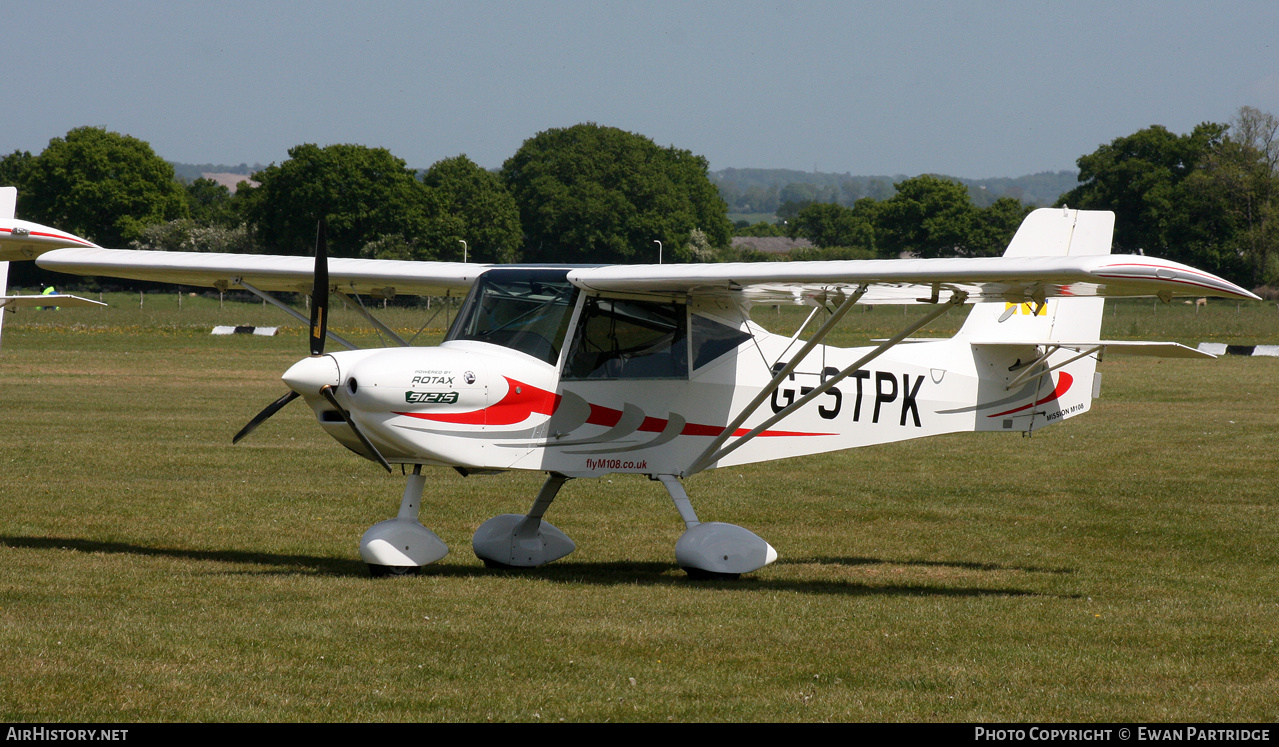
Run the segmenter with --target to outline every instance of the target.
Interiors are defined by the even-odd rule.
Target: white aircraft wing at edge
[[[199,253],[109,249],[94,247],[61,249],[47,252],[38,258],[37,264],[46,269],[78,275],[104,276],[226,289],[247,283],[264,291],[285,292],[310,292],[315,259],[301,256]],[[440,296],[464,293],[489,266],[484,264],[341,258],[328,259],[330,283],[342,290],[383,295],[423,295]]]

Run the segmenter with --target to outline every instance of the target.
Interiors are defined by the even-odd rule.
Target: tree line
[[[603,263],[655,261],[660,240],[671,258],[691,258],[691,241],[727,248],[732,234],[725,205],[707,176],[707,160],[681,148],[659,146],[647,137],[587,122],[568,128],[546,130],[528,139],[497,173],[482,169],[463,154],[437,162],[420,174],[386,149],[346,144],[325,146],[302,144],[290,149],[286,160],[260,169],[234,191],[208,179],[184,180],[142,140],[96,127],[80,127],[52,140],[40,155],[18,150],[0,159],[0,183],[19,187],[18,216],[78,234],[106,247],[143,249],[254,253],[301,254],[313,252],[317,221],[327,219],[329,250],[334,256],[446,261]]]
[[[1229,123],[1204,123],[1179,136],[1158,124],[1118,138],[1077,159],[1079,184],[1056,200],[1056,206],[1116,212],[1115,253],[1148,254],[1194,265],[1251,288],[1279,284],[1279,117],[1245,105]],[[1001,253],[1030,207],[1010,198],[999,198],[987,207],[977,208],[959,182],[927,175],[895,183],[896,194],[883,200],[865,196],[849,207],[835,202],[801,202],[781,206],[776,224],[737,225],[738,235],[785,235],[809,239],[819,249],[791,253],[791,258],[836,258],[889,257],[907,253],[925,257],[994,255]]]
[[[738,234],[753,236],[785,236],[808,239],[817,249],[792,250],[790,259],[838,259],[891,258],[907,255],[923,257],[963,256],[997,256],[1003,252],[1019,225],[1032,208],[1013,198],[1003,197],[984,208],[976,207],[963,184],[932,175],[923,175],[895,183],[895,194],[885,199],[861,198],[850,207],[831,202],[805,202],[788,204],[779,214],[777,223],[760,222],[750,226],[737,225]]]
[[[753,214],[783,212],[787,203],[836,203],[850,208],[861,198],[887,199],[895,193],[894,183],[906,179],[907,175],[887,176],[855,176],[850,173],[808,172],[785,169],[725,168],[709,174],[728,205],[730,213]],[[1077,171],[1039,172],[1014,178],[1005,177],[978,179],[943,176],[947,180],[961,183],[968,187],[973,202],[979,207],[988,207],[999,197],[1011,197],[1026,203],[1041,206],[1051,205],[1061,194],[1076,186]]]
[[[52,140],[40,155],[18,150],[0,159],[0,183],[19,187],[18,216],[78,233],[104,246],[172,250],[301,254],[312,251],[317,220],[328,220],[330,252],[338,256],[430,260],[495,262],[618,263],[655,261],[659,242],[668,261],[710,261],[775,259],[730,246],[732,235],[783,235],[807,239],[817,248],[792,252],[790,259],[920,256],[987,256],[1001,253],[1030,207],[1007,196],[978,207],[965,184],[930,174],[903,180],[848,204],[821,199],[791,201],[779,208],[776,222],[733,226],[704,157],[615,128],[586,123],[534,134],[495,173],[481,168],[463,154],[440,161],[419,174],[385,149],[354,145],[297,145],[285,160],[258,170],[234,192],[208,179],[183,179],[143,141],[98,127],[80,127]],[[1279,282],[1279,255],[1274,246],[1279,187],[1279,119],[1245,106],[1229,124],[1204,123],[1183,136],[1156,125],[1117,139],[1078,159],[1080,183],[1057,204],[1117,212],[1115,251],[1152,254],[1185,262],[1251,286]]]
[[[1078,159],[1080,185],[1061,197],[1059,204],[1076,208],[1113,210],[1116,214],[1115,252],[1144,253],[1184,262],[1251,287],[1279,284],[1279,255],[1275,249],[1279,223],[1279,117],[1245,105],[1229,123],[1202,123],[1187,134],[1177,135],[1158,125],[1121,137]]]

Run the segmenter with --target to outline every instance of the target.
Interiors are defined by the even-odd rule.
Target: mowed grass
[[[0,719],[11,721],[381,721],[733,720],[1016,721],[1258,721],[1279,719],[1279,359],[1234,357],[1193,362],[1114,358],[1102,364],[1103,394],[1090,413],[1034,435],[964,434],[710,472],[686,483],[701,518],[743,524],[778,547],[780,561],[735,583],[691,582],[674,565],[673,546],[683,527],[660,485],[629,476],[570,482],[547,516],[579,544],[575,555],[539,570],[487,571],[470,551],[469,536],[490,515],[526,511],[542,477],[519,473],[465,479],[448,470],[431,470],[422,520],[452,545],[452,554],[417,578],[371,580],[355,552],[360,533],[396,511],[404,482],[332,443],[301,405],[292,404],[235,448],[229,436],[284,389],[277,376],[304,352],[302,325],[255,305],[155,296],[138,309],[136,296],[108,296],[112,309],[22,312],[5,323],[0,381]],[[1279,343],[1279,313],[1273,305],[1212,303],[1205,309],[1133,301],[1107,311],[1106,337],[1247,343]],[[890,334],[919,312],[881,306],[846,318],[845,344]],[[211,337],[214,324],[285,323],[279,337]],[[424,310],[388,309],[392,326],[412,332],[425,321]],[[803,316],[767,309],[756,318],[792,329]],[[337,328],[360,326],[352,314],[335,312]],[[929,330],[953,332],[963,313]],[[371,329],[350,336],[375,345]]]

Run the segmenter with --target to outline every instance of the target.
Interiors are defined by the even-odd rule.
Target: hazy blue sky
[[[712,167],[761,167],[877,174],[941,173],[969,177],[1006,176],[1067,168],[1100,144],[1154,123],[1184,133],[1201,121],[1227,121],[1242,104],[1279,113],[1279,2],[1240,2],[643,2],[73,2],[3,2],[0,152],[43,149],[50,139],[80,125],[99,125],[144,139],[170,161],[228,163],[281,161],[293,144],[349,142],[386,148],[417,168],[463,152],[485,167],[498,167],[527,138],[542,130],[590,121],[631,130],[707,157]]]

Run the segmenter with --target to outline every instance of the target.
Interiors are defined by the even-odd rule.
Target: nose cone
[[[292,366],[282,377],[283,381],[294,391],[301,395],[307,396],[317,394],[323,386],[339,386],[339,370],[336,360],[330,355],[309,357],[301,360]]]

